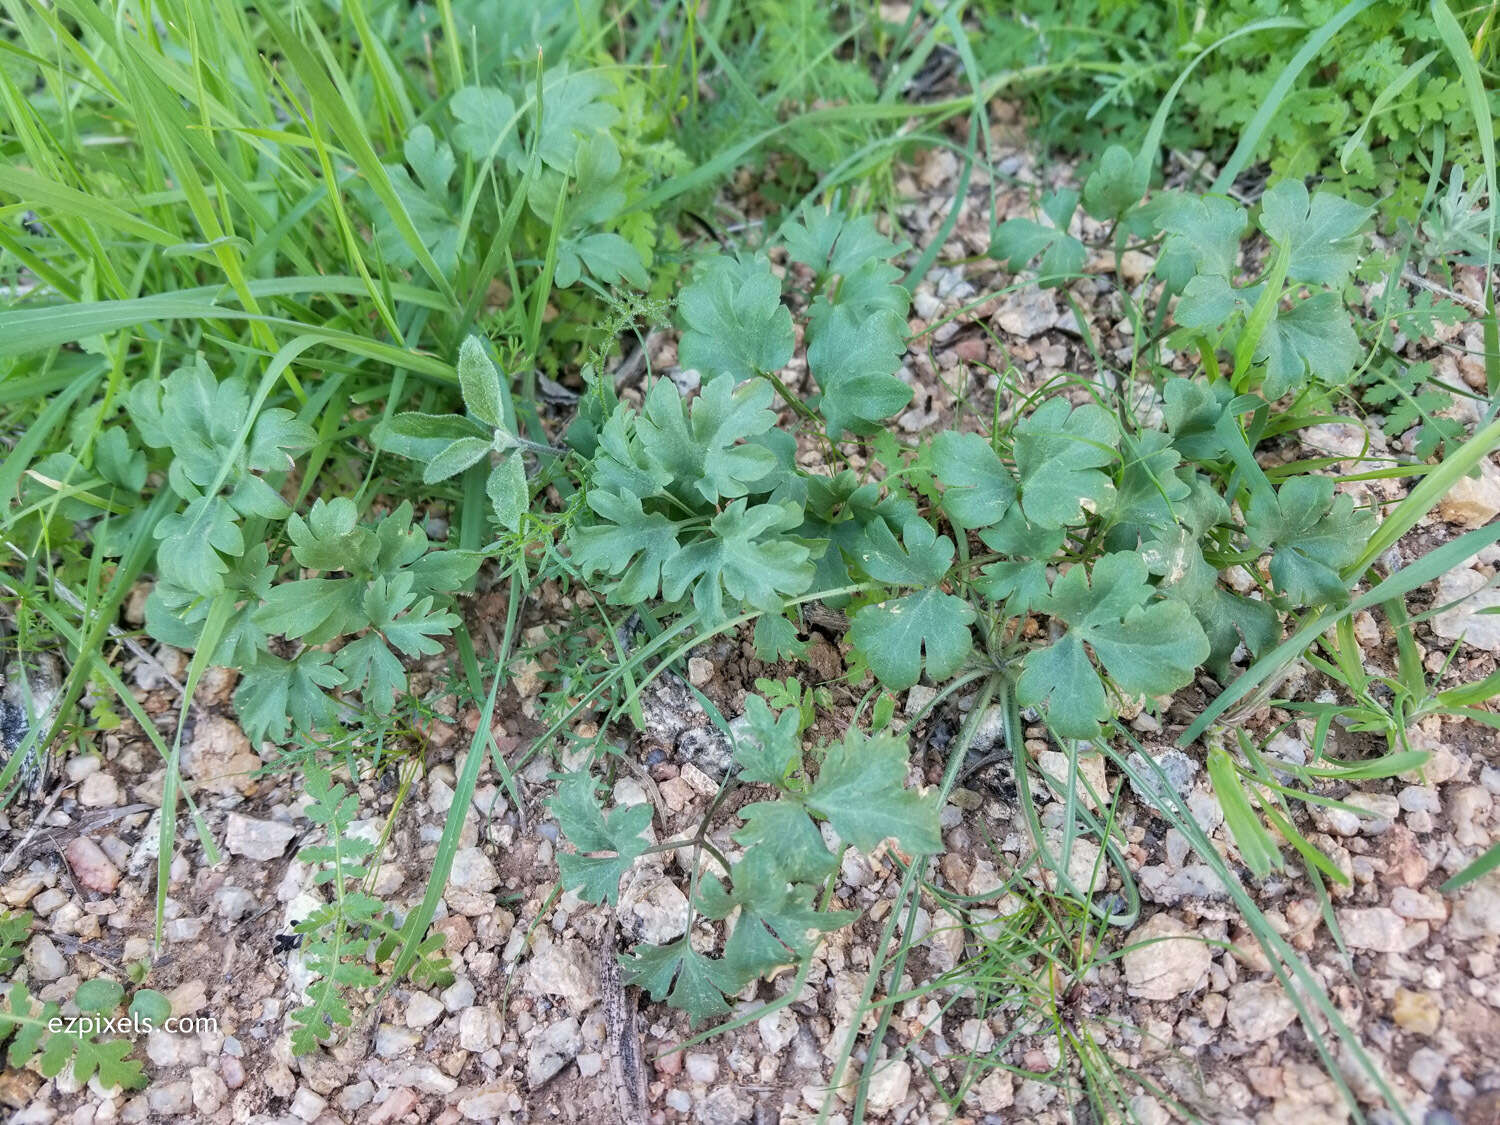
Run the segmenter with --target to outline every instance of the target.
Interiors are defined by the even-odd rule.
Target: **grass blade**
[[[1445,893],[1449,893],[1481,878],[1500,865],[1500,843],[1496,843],[1440,886],[1440,890]]]
[[[1245,128],[1237,145],[1212,185],[1212,192],[1226,193],[1240,173],[1253,158],[1262,137],[1280,108],[1296,79],[1309,63],[1345,25],[1372,5],[1375,0],[1351,0],[1336,15],[1311,35],[1283,69],[1250,122]]]
[[[1435,549],[1415,562],[1399,570],[1367,592],[1336,611],[1313,615],[1280,644],[1258,660],[1228,687],[1179,737],[1178,744],[1185,746],[1197,740],[1215,719],[1294,659],[1320,634],[1340,619],[1387,600],[1402,596],[1436,579],[1500,538],[1500,522],[1465,534]]]

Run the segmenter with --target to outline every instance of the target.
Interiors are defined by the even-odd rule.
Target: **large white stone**
[[[1500,471],[1491,460],[1485,459],[1480,464],[1480,475],[1476,478],[1466,476],[1459,479],[1439,503],[1438,511],[1443,518],[1463,528],[1476,528],[1485,524],[1500,514]]]
[[[225,846],[229,852],[255,860],[268,861],[281,857],[287,846],[297,834],[295,826],[284,822],[254,819],[232,812],[227,819]]]
[[[1493,587],[1485,589],[1486,578],[1474,570],[1463,568],[1448,572],[1439,579],[1434,601],[1439,607],[1454,602],[1460,603],[1435,615],[1432,619],[1432,628],[1437,635],[1448,640],[1464,639],[1469,645],[1500,654],[1500,613],[1480,612],[1500,606],[1500,590]]]
[[[1182,922],[1170,914],[1158,913],[1131,933],[1131,946],[1123,955],[1124,968],[1130,994],[1150,1000],[1170,1000],[1192,990],[1205,980],[1212,961],[1212,954],[1207,944]]]

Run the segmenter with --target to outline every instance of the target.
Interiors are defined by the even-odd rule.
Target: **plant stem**
[[[968,715],[952,747],[937,796],[939,810],[946,803],[975,734],[997,690],[1003,691],[1005,680],[1003,672],[995,672],[988,676],[977,693]],[[875,983],[881,975],[879,965],[893,933],[894,923],[899,911],[899,905],[892,910],[878,945],[876,958],[872,962],[857,1011],[861,1011],[870,1003]],[[872,1048],[865,1064],[867,1068],[875,1064],[875,1048],[882,1042],[891,1017],[893,1002],[888,999],[882,1004],[876,1026],[869,1039]],[[843,1069],[847,1065],[858,1030],[857,1021],[847,1039],[830,1083],[831,1092],[839,1087]],[[914,881],[920,878],[927,862],[926,857],[914,860],[908,867],[898,895],[898,904],[909,892]],[[904,939],[892,960],[890,976],[893,985],[899,982],[911,944]],[[868,1085],[863,1081],[856,1092],[851,1114],[853,1121],[863,1121]],[[829,1103],[826,1097],[819,1122],[826,1121]],[[904,935],[910,933],[912,919],[909,915]],[[917,905],[917,900],[912,900],[912,911]]]

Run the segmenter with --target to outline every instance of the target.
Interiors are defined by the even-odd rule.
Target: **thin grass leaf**
[[[1496,843],[1440,886],[1440,890],[1445,893],[1450,893],[1478,880],[1500,866],[1500,843]]]
[[[1243,131],[1236,147],[1221,169],[1210,190],[1217,193],[1227,193],[1242,170],[1254,158],[1261,139],[1297,78],[1307,65],[1344,26],[1372,5],[1375,0],[1351,0],[1335,16],[1310,35],[1298,52],[1286,63],[1252,119]]]
[[[1337,610],[1312,615],[1284,641],[1259,659],[1234,681],[1180,736],[1178,745],[1190,745],[1228,708],[1296,659],[1316,637],[1341,618],[1393,598],[1402,596],[1436,579],[1500,538],[1500,524],[1469,532],[1441,546],[1396,572],[1369,591]]]
[[[441,902],[460,840],[491,734],[491,721],[514,639],[524,590],[521,571],[513,568],[510,579],[506,626],[495,666],[497,670],[472,738],[462,773],[456,779],[453,798],[429,875],[424,897],[405,927],[406,936],[396,956],[392,972],[379,996],[386,995],[395,982],[405,977],[420,956],[420,946]]]

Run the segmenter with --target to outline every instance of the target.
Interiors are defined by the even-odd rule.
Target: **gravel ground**
[[[441,993],[400,988],[334,1048],[297,1059],[290,1054],[288,1015],[309,978],[300,951],[276,940],[320,900],[296,848],[315,839],[298,785],[255,772],[276,750],[251,746],[231,717],[232,676],[213,672],[203,683],[182,760],[224,861],[210,867],[191,829],[179,833],[167,911],[166,952],[147,982],[170,995],[175,1014],[213,1017],[214,1031],[151,1034],[139,1047],[153,1084],[131,1096],[11,1069],[0,1080],[0,1100],[16,1122],[219,1122],[694,1121],[710,1125],[816,1119],[898,881],[889,858],[850,856],[836,896],[866,916],[824,943],[793,1003],[755,1020],[754,1011],[797,985],[787,973],[737,998],[745,1027],[672,1054],[691,1032],[680,1013],[639,1000],[644,1108],[632,1110],[632,1070],[617,1046],[637,997],[612,1002],[611,953],[631,940],[669,941],[685,930],[687,854],[647,856],[627,878],[618,913],[553,896],[558,834],[544,807],[554,763],[538,755],[517,776],[524,802],[514,806],[489,765],[484,766],[438,926],[458,979]],[[1304,959],[1417,1122],[1500,1122],[1500,873],[1449,896],[1436,888],[1499,836],[1500,749],[1492,729],[1429,717],[1411,735],[1433,757],[1423,773],[1327,792],[1371,812],[1303,811],[1300,826],[1353,880],[1330,890],[1342,951],[1304,877],[1294,873],[1248,886],[1267,917]],[[1068,1015],[1115,1063],[1139,1119],[1318,1124],[1352,1117],[1222,886],[1157,812],[1124,790],[1118,816],[1145,904],[1134,930],[1102,934],[1103,954],[1069,989]],[[163,765],[130,723],[102,737],[98,756],[73,759],[35,805],[0,814],[0,903],[38,916],[24,971],[42,999],[69,997],[78,982],[148,957]],[[869,1117],[899,1122],[1080,1122],[1076,1072],[1060,1066],[1059,1039],[1015,1004],[980,1007],[972,994],[939,987],[897,1005],[869,1091]],[[919,393],[897,427],[912,436],[950,425],[960,404],[985,417],[1006,368],[1030,388],[1065,370],[1100,379],[1067,301],[1034,287],[963,307],[1013,280],[989,262],[934,270],[917,289],[907,374]],[[976,900],[963,909],[929,895],[920,905],[901,992],[955,968],[1019,905],[1003,874],[1031,847],[1008,766],[989,764],[970,773],[942,813],[948,851],[932,876],[936,888]],[[651,723],[624,748],[641,769],[616,782],[616,802],[656,801],[656,837],[692,829],[713,797],[720,746],[682,683],[666,680],[646,700]],[[395,825],[375,889],[399,909],[419,901],[478,710],[448,695],[428,731],[428,767]],[[545,643],[568,628],[576,602],[547,587],[525,609],[526,643],[540,652],[517,663],[493,730],[503,750],[523,750],[538,730],[538,693],[551,675]],[[1500,601],[1493,588],[1417,627],[1429,669],[1444,687],[1488,675],[1500,653],[1500,616],[1472,612]],[[1500,514],[1500,468],[1492,462],[1397,548],[1407,560]],[[757,664],[744,637],[700,650],[689,676],[730,717],[757,677],[795,671]],[[923,247],[947,216],[958,161],[938,150],[904,177],[906,236]],[[1070,289],[1105,355],[1129,354],[1121,299],[1105,266]],[[124,666],[149,714],[174,722],[185,656],[155,645],[150,662],[129,656]],[[1199,825],[1234,858],[1197,748],[1169,759]],[[988,185],[976,175],[940,261],[981,255],[989,244]],[[1163,755],[1215,686],[1187,688],[1160,719],[1141,713],[1131,723],[1150,753]],[[1389,447],[1380,431],[1332,423],[1301,435],[1305,450],[1350,458]],[[1013,116],[1001,110],[992,165],[1023,183],[1069,175],[1061,166],[1039,170],[1017,141]],[[1492,550],[1418,597],[1415,608],[1438,607],[1491,581],[1500,553]],[[1472,382],[1468,327],[1406,347]],[[833,680],[844,670],[840,631],[815,630],[807,681]],[[1381,619],[1361,614],[1354,625],[1369,668],[1391,670],[1395,657]],[[914,769],[930,784],[942,773],[940,715],[914,732]],[[396,793],[373,779],[358,786],[366,832],[377,833]],[[1313,730],[1306,722],[1291,725],[1270,748],[1283,761],[1305,760]],[[1335,727],[1335,754],[1348,758],[1381,751],[1370,737]],[[1332,686],[1302,667],[1280,692],[1310,701]],[[948,1103],[973,1053],[1003,1064]],[[832,708],[813,733],[831,736],[854,696],[835,684]],[[449,662],[437,657],[414,677],[414,690],[441,690]],[[1093,845],[1079,841],[1069,863],[1079,882],[1095,877]],[[1368,1111],[1380,1100],[1370,1081],[1348,1064],[1343,1074]],[[1364,502],[1399,499],[1395,482],[1347,486]],[[476,621],[503,618],[503,596],[490,593],[468,607]],[[1293,716],[1264,706],[1244,723],[1263,734]],[[1002,215],[1026,209],[1025,189],[997,183]],[[1082,765],[1097,787],[1120,780],[1098,757]],[[653,341],[660,369],[676,363],[672,339]],[[1032,750],[1051,752],[1038,727],[1027,732]],[[1478,297],[1477,278],[1459,277],[1459,294]],[[1150,262],[1129,260],[1126,280],[1143,276]],[[848,1120],[841,1097],[828,1121]],[[125,615],[139,625],[139,596]]]

